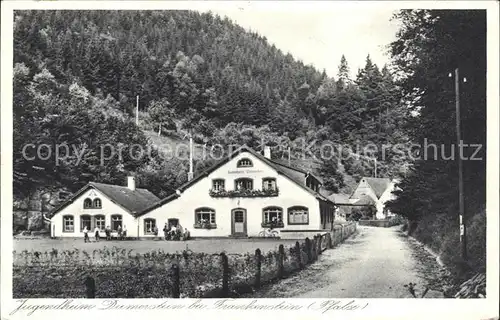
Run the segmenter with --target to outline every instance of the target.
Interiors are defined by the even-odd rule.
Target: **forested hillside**
[[[161,196],[172,192],[177,185],[186,179],[186,160],[165,161],[154,152],[152,157],[138,161],[127,157],[110,161],[103,166],[98,157],[102,144],[151,144],[142,131],[160,131],[164,135],[192,134],[198,143],[215,144],[246,143],[259,149],[261,139],[277,147],[275,153],[279,158],[289,146],[294,157],[299,157],[303,149],[313,142],[312,153],[318,154],[323,140],[357,149],[371,142],[380,147],[369,156],[379,158],[377,176],[395,176],[405,160],[390,152],[382,159],[381,144],[407,143],[406,135],[398,128],[408,109],[401,103],[401,92],[388,67],[375,65],[367,56],[365,67],[351,80],[347,59],[340,60],[338,74],[334,77],[306,65],[268,43],[265,37],[246,31],[229,20],[212,14],[187,11],[16,11],[14,34],[14,107],[15,193],[25,194],[32,185],[59,184],[74,190],[90,180],[122,184],[128,172],[136,172],[141,185]],[[319,170],[325,181],[325,186],[332,191],[350,191],[343,178],[348,175],[350,180],[374,174],[373,161],[351,157],[340,163],[336,154],[328,159],[319,159]],[[54,145],[63,143],[86,146],[85,159],[77,163],[56,164],[53,157],[47,161],[27,160],[22,157],[22,147],[27,143]],[[136,95],[140,97],[140,129],[133,124]],[[211,161],[197,161],[198,169],[206,166]]]

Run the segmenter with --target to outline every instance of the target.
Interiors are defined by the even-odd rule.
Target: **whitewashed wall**
[[[51,234],[55,237],[82,237],[85,235],[80,230],[80,215],[89,215],[92,217],[96,215],[105,215],[105,226],[111,226],[111,215],[116,214],[122,214],[122,225],[125,225],[127,229],[127,236],[137,237],[137,220],[123,208],[110,200],[102,193],[95,189],[89,189],[51,218]],[[100,198],[102,202],[102,209],[84,209],[84,201],[87,197],[93,199],[97,197]],[[73,215],[74,219],[74,232],[63,232],[63,215]],[[94,236],[93,230],[89,230],[89,235],[90,237]],[[89,196],[92,192],[97,196]],[[104,232],[101,232],[101,236],[105,236]]]

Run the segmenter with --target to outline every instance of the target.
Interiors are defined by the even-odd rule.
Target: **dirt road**
[[[403,287],[411,282],[416,283],[417,295],[421,294],[425,286],[430,285],[432,289],[426,294],[425,298],[433,298],[444,297],[437,287],[432,286],[442,269],[432,256],[420,245],[415,241],[404,236],[398,231],[398,227],[388,228],[358,227],[358,234],[347,240],[339,246],[333,249],[325,251],[319,258],[317,262],[309,266],[304,270],[289,278],[268,286],[256,293],[255,297],[324,298],[413,298],[407,287]]]

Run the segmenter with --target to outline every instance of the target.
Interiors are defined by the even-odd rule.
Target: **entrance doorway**
[[[240,236],[244,237],[247,236],[247,224],[246,209],[238,208],[232,210],[232,223],[231,228],[233,237],[234,236]]]

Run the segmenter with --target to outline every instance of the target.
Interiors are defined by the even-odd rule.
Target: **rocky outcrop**
[[[55,189],[51,187],[46,188],[40,188],[31,193],[28,197],[22,198],[14,198],[13,207],[13,228],[14,234],[16,234],[23,230],[36,231],[43,230],[48,228],[48,222],[44,221],[43,214],[49,214],[56,206],[60,204],[62,199],[60,199],[59,194],[60,191],[67,191],[65,190]]]
[[[475,276],[461,284],[459,291],[455,294],[455,298],[486,298],[486,275],[483,273],[479,273],[475,275]]]

